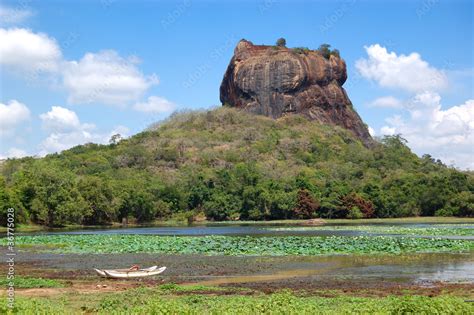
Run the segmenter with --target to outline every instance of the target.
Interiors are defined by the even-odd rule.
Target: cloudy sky
[[[273,44],[278,37],[286,37],[287,46],[316,48],[323,42],[339,49],[348,66],[349,79],[344,85],[355,107],[374,135],[402,134],[416,154],[429,154],[459,168],[474,169],[474,123],[473,2],[456,0],[382,1],[283,1],[271,0],[237,1],[128,1],[122,0],[46,1],[1,1],[0,13],[0,158],[34,155],[41,156],[87,142],[107,143],[111,135],[118,133],[129,137],[176,110],[210,108],[219,105],[219,85],[236,43],[243,37],[257,44]]]

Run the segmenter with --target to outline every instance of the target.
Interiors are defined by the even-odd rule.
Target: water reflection
[[[203,276],[201,281],[192,281],[188,284],[216,285],[250,283],[272,281],[298,281],[302,279],[311,287],[311,283],[318,284],[344,283],[349,286],[365,284],[397,283],[404,284],[415,284],[430,287],[436,282],[455,283],[474,283],[474,254],[425,254],[390,256],[371,256],[365,255],[361,256],[349,255],[330,256],[258,257],[244,258],[249,260],[258,259],[261,263],[268,264],[269,268],[262,272],[235,274],[228,274],[217,277],[209,276]],[[252,265],[251,260],[247,264]]]
[[[422,284],[439,281],[457,283],[461,282],[474,283],[474,253],[459,254],[437,253],[419,253],[421,254],[399,255],[395,256],[387,255],[349,255],[314,257],[295,257],[287,261],[284,267],[297,270],[308,269],[316,271],[313,277],[323,279],[334,279],[352,281],[382,281],[386,280]],[[320,270],[326,270],[322,275]]]

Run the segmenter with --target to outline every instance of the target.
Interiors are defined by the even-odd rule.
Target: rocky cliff
[[[246,40],[241,40],[237,45],[220,87],[220,99],[223,104],[243,109],[249,112],[276,118],[289,114],[298,113],[325,124],[333,124],[349,129],[368,146],[373,142],[366,126],[352,106],[351,102],[342,86],[347,78],[346,66],[344,60],[337,55],[322,56],[321,52],[304,49],[291,49],[284,47],[256,45]]]

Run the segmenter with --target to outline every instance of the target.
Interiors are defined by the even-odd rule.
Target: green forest
[[[0,224],[6,225],[7,211],[11,206],[15,209],[17,222],[27,224],[31,223],[53,227],[70,224],[99,225],[120,222],[125,218],[138,223],[175,218],[189,218],[204,216],[209,220],[269,220],[278,219],[404,217],[413,216],[474,216],[474,174],[449,167],[427,155],[420,158],[410,151],[405,140],[399,135],[378,139],[373,147],[367,148],[348,131],[342,128],[320,124],[295,114],[275,120],[224,107],[207,111],[180,112],[128,139],[123,139],[118,135],[112,137],[109,145],[87,144],[41,158],[30,157],[3,161],[0,166]]]

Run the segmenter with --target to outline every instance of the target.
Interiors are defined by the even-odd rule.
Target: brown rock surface
[[[276,118],[289,114],[298,113],[325,124],[334,124],[350,130],[367,145],[371,145],[373,141],[366,126],[352,106],[351,102],[342,86],[347,78],[346,65],[343,59],[332,54],[328,60],[317,51],[300,51],[283,47],[259,45],[254,45],[249,41],[241,40],[237,45],[220,87],[220,99],[223,104],[243,109],[249,112]]]

